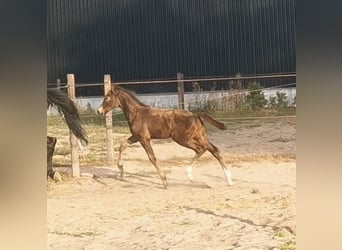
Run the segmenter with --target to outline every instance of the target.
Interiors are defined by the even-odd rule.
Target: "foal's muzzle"
[[[103,107],[102,106],[98,108],[97,113],[98,114],[103,115],[105,113]]]

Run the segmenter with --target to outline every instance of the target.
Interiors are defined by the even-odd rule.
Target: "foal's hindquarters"
[[[174,141],[183,146],[191,149],[195,151],[195,155],[190,164],[186,169],[187,174],[190,181],[193,181],[192,168],[200,156],[208,150],[219,162],[223,170],[229,186],[233,185],[232,177],[231,173],[224,163],[220,152],[218,148],[208,140],[205,128],[202,122],[198,117],[196,121],[193,126],[187,127],[183,127],[182,123],[176,124],[181,128],[177,129],[178,133],[173,133],[172,137]]]

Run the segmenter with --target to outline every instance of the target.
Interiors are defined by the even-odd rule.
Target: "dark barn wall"
[[[176,72],[182,72],[187,77],[235,75],[239,71],[242,75],[253,74],[295,72],[295,0],[135,0],[48,0],[48,82],[53,83],[58,78],[65,82],[67,73],[75,73],[76,82],[103,82],[103,74],[110,73],[114,81],[121,81],[176,78]],[[89,92],[82,89],[83,93]]]

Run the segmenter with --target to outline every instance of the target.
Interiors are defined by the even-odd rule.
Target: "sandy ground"
[[[235,123],[226,131],[209,130],[208,134],[211,141],[221,149],[223,156],[233,175],[234,186],[228,186],[223,172],[217,161],[207,152],[202,156],[193,170],[194,183],[188,181],[185,168],[195,153],[169,140],[153,141],[153,147],[161,167],[167,172],[169,188],[164,190],[158,175],[139,144],[131,145],[124,154],[124,167],[126,172],[123,181],[116,177],[118,170],[114,167],[93,166],[81,167],[81,172],[87,174],[95,174],[95,178],[87,176],[72,179],[65,176],[62,182],[49,181],[47,189],[48,249],[100,249],[258,249],[295,249],[296,225],[296,164],[295,160],[296,142],[296,124],[294,118],[277,122],[255,121],[241,125]]]

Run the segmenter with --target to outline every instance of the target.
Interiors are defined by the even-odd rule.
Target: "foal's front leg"
[[[167,189],[167,185],[168,185],[167,181],[166,176],[163,170],[158,166],[157,161],[150,143],[150,140],[148,139],[141,139],[140,142],[143,147],[145,150],[147,154],[149,159],[155,167],[162,181],[164,188]]]
[[[130,145],[138,141],[138,140],[133,134],[132,136],[125,140],[120,146],[119,151],[119,155],[117,165],[120,171],[120,178],[123,178],[123,174],[124,172],[123,168],[122,155],[123,151],[127,149],[128,145]]]

